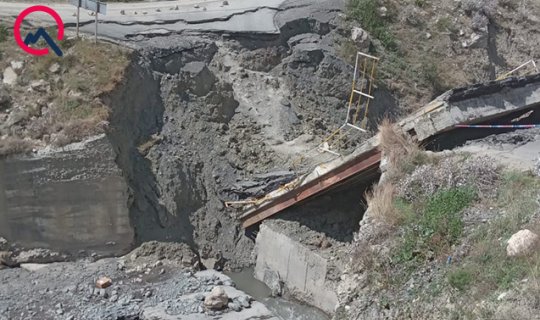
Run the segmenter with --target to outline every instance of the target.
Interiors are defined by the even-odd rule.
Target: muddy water
[[[271,297],[271,291],[264,283],[254,278],[254,271],[251,267],[238,272],[226,273],[234,282],[239,290],[241,290],[252,296],[258,301],[264,304],[270,311],[283,320],[328,320],[331,318],[318,309],[298,302],[284,299]]]

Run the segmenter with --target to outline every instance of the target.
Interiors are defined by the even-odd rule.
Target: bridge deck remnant
[[[510,78],[454,89],[443,94],[415,113],[399,122],[398,124],[402,131],[412,136],[420,143],[425,142],[438,135],[451,131],[459,124],[475,124],[493,120],[524,109],[538,109],[540,105],[540,74],[530,76]],[[381,159],[377,137],[373,137],[365,142],[351,154],[317,166],[314,170],[298,178],[288,185],[292,187],[278,189],[265,196],[266,201],[258,205],[247,206],[245,211],[239,217],[244,229],[255,225],[266,219],[279,213],[285,209],[322,193],[347,180],[379,167]]]

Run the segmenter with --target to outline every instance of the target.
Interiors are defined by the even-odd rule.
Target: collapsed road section
[[[456,125],[477,123],[492,122],[516,112],[535,108],[540,105],[540,74],[519,78],[512,78],[455,89],[442,95],[413,115],[399,122],[400,127],[420,143],[429,143],[432,138],[436,137],[440,139],[440,135],[452,135]],[[334,187],[359,174],[364,174],[380,164],[381,158],[376,137],[372,138],[359,147],[351,154],[317,166],[314,171],[296,179],[264,197],[268,200],[257,206],[248,209],[239,217],[244,228],[248,228],[296,204],[325,192]],[[522,122],[529,122],[532,118],[526,118]]]
[[[313,207],[327,205],[328,212],[335,216],[343,201],[338,195],[347,187],[357,193],[348,195],[348,203],[361,197],[379,178],[379,165],[384,170],[384,156],[378,148],[379,142],[375,136],[351,154],[317,166],[315,170],[266,195],[267,200],[257,206],[253,205],[238,217],[249,234],[256,234],[256,252],[257,258],[255,276],[275,290],[286,290],[296,297],[310,304],[318,306],[328,313],[333,313],[338,301],[336,288],[331,280],[342,272],[336,272],[343,264],[338,261],[345,258],[339,248],[336,235],[345,232],[347,225],[357,225],[361,217],[359,210],[355,213],[353,207],[346,207],[350,213],[338,215],[342,219],[349,219],[339,224],[336,232],[332,233],[328,228],[329,221],[328,216],[317,214]],[[491,124],[512,122],[515,127],[525,127],[538,122],[538,109],[540,105],[540,74],[527,77],[506,79],[452,90],[442,95],[415,114],[399,122],[398,127],[422,144],[436,150],[455,147],[469,140],[492,134],[494,129],[464,129],[455,127],[464,124]],[[365,180],[362,189],[355,188],[359,180]],[[333,246],[332,253],[321,250]],[[451,144],[440,144],[445,140],[450,140]]]

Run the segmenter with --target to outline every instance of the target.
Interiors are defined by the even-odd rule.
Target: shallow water
[[[301,303],[296,301],[271,297],[271,290],[262,282],[254,278],[254,271],[251,267],[238,272],[226,273],[234,282],[239,290],[242,290],[266,306],[270,311],[283,320],[329,320],[330,318],[325,313],[318,309]]]

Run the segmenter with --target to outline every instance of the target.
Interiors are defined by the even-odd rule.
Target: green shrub
[[[382,45],[388,50],[393,51],[397,51],[398,48],[395,36],[391,33],[385,20],[381,17],[377,11],[379,5],[377,0],[350,0],[348,4],[348,16],[359,22],[361,26],[369,32],[372,36],[381,41]]]
[[[428,3],[428,1],[426,0],[415,0],[415,5],[421,8],[425,7]]]
[[[470,285],[473,278],[472,274],[464,270],[455,270],[457,271],[450,272],[448,275],[448,281],[451,286],[459,290],[460,291],[465,291],[469,286]]]
[[[457,242],[462,233],[463,223],[461,215],[461,211],[469,206],[476,198],[476,194],[473,188],[467,187],[457,187],[444,190],[440,190],[422,204],[417,204],[418,208],[414,208],[404,200],[397,201],[396,206],[408,218],[405,227],[404,238],[398,250],[396,259],[399,261],[423,260],[431,254],[438,254]],[[415,211],[420,212],[419,214],[410,214]]]
[[[0,25],[0,43],[4,42],[8,39],[9,35],[10,35],[8,30],[6,26],[2,25]]]

